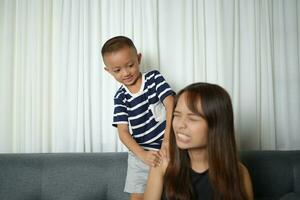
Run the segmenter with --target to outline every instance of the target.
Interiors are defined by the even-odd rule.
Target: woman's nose
[[[181,129],[185,129],[187,126],[187,124],[186,119],[181,119],[178,123],[178,127]]]

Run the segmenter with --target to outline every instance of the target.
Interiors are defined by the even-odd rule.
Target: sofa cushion
[[[285,195],[281,198],[279,199],[282,200],[299,200],[300,199],[300,195],[296,193],[289,193]]]
[[[293,170],[294,172],[294,188],[295,186],[294,191],[299,194],[300,194],[300,157],[299,153],[297,154],[296,152],[292,152],[291,157],[292,161],[295,163],[294,166]]]
[[[67,153],[45,154],[0,154],[0,200],[7,200],[97,200],[125,200],[129,199],[129,195],[123,192],[127,166],[127,153]],[[241,160],[247,167],[251,176],[254,190],[255,200],[300,200],[300,151],[245,151],[241,153]]]
[[[39,200],[41,193],[41,183],[42,185],[41,176],[42,170],[41,166],[43,162],[35,156],[25,156],[16,154],[16,155],[11,154],[9,155],[1,155],[0,162],[1,169],[0,178],[0,199],[7,200]]]
[[[125,200],[129,199],[129,195],[123,192],[127,166],[127,153],[67,153],[60,153],[58,154],[2,154],[0,157],[0,199],[3,200],[88,200]]]
[[[286,194],[294,191],[294,178],[293,163],[290,157],[290,152],[280,151],[249,151],[247,152],[241,152],[241,158],[242,162],[246,165],[249,171],[253,183],[254,194],[257,199],[279,199]]]

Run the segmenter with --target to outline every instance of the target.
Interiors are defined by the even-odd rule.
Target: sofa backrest
[[[123,192],[127,166],[127,153],[59,153],[55,154],[0,154],[0,199],[3,200],[125,200],[129,199],[129,195]],[[300,200],[300,150],[298,151],[244,151],[240,153],[242,162],[247,166],[253,183],[255,198],[257,200]]]
[[[295,151],[245,151],[240,153],[242,163],[246,165],[250,173],[253,184],[255,199],[258,200],[274,200],[278,199],[285,200],[289,200],[296,199],[300,200],[300,150]]]
[[[129,195],[123,192],[127,166],[127,153],[60,153],[56,154],[0,154],[0,199],[3,200],[125,200],[129,199]]]

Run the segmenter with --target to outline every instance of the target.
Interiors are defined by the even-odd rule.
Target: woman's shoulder
[[[247,168],[243,163],[240,162],[238,163],[239,169],[243,174],[245,173],[249,173]]]
[[[247,168],[243,163],[239,162],[238,165],[240,173],[242,176],[243,180],[247,182],[251,181],[250,175],[248,170]]]
[[[246,166],[243,164],[239,162],[239,168],[242,178],[244,184],[245,190],[248,196],[248,199],[251,200],[253,199],[253,192],[252,183],[251,179],[250,174]]]

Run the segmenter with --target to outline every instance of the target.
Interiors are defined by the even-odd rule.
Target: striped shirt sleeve
[[[127,108],[122,97],[124,95],[118,95],[118,96],[114,98],[114,108],[113,121],[112,125],[115,127],[117,127],[118,124],[128,124],[128,115]]]
[[[155,76],[154,76],[156,87],[157,94],[161,102],[163,102],[163,101],[167,96],[171,95],[175,95],[175,93],[171,88],[169,84],[167,83],[165,79],[160,72],[155,70]]]

